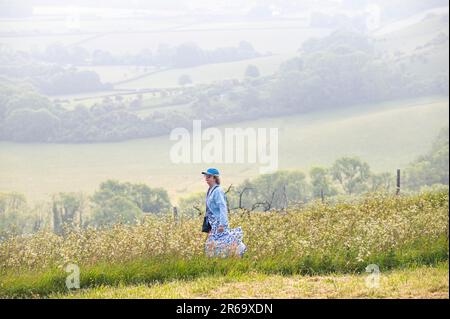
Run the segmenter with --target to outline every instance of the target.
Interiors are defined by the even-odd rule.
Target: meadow
[[[67,275],[64,268],[69,263],[78,265],[80,272],[80,297],[121,296],[187,297],[192,295],[187,284],[197,292],[207,292],[214,282],[230,283],[243,281],[247,289],[253,279],[266,288],[261,293],[275,297],[282,291],[287,281],[297,281],[293,296],[314,295],[314,288],[306,284],[310,275],[318,282],[326,278],[324,285],[337,280],[336,294],[356,294],[361,287],[360,280],[368,264],[376,264],[382,273],[395,271],[384,279],[387,287],[384,295],[396,294],[389,282],[403,285],[402,291],[406,294],[404,276],[412,279],[411,287],[424,294],[435,288],[441,299],[449,287],[445,283],[445,270],[448,265],[448,192],[427,192],[415,195],[401,196],[381,193],[369,194],[357,199],[332,204],[313,202],[301,207],[292,207],[287,210],[262,213],[239,211],[230,214],[231,227],[241,226],[245,230],[244,240],[249,250],[243,258],[206,258],[203,251],[205,235],[200,232],[201,217],[174,219],[170,216],[148,216],[136,225],[119,224],[109,229],[97,230],[93,229],[75,230],[60,236],[44,231],[24,237],[13,237],[0,243],[0,297],[30,297],[37,298],[66,295],[65,279]],[[423,272],[433,279],[427,284],[420,284],[417,277]],[[346,283],[339,285],[340,275]],[[364,287],[359,293],[368,293]],[[236,297],[232,292],[223,293]],[[242,294],[251,295],[251,290]],[[378,297],[375,291],[371,296]]]
[[[329,165],[341,156],[358,156],[369,163],[374,172],[388,171],[394,173],[397,168],[404,168],[417,157],[427,152],[442,126],[448,125],[448,114],[449,110],[448,97],[429,97],[421,99],[407,100],[356,106],[345,109],[258,120],[218,126],[221,130],[227,127],[279,127],[279,169],[298,169],[307,170],[314,165]],[[203,191],[205,186],[200,172],[209,164],[175,164],[170,162],[169,152],[172,144],[168,136],[150,138],[116,143],[88,144],[23,144],[0,142],[0,191],[5,192],[15,191],[22,193],[32,202],[49,199],[52,194],[59,192],[81,192],[92,193],[100,183],[108,179],[145,183],[151,187],[162,187],[166,189],[174,203],[181,197],[197,191]],[[244,164],[220,164],[224,185],[239,184],[247,178],[253,178],[259,174],[259,165]]]

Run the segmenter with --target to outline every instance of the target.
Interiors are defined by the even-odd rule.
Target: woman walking
[[[222,257],[233,256],[242,257],[246,249],[246,245],[242,242],[243,232],[241,227],[231,229],[228,226],[228,213],[225,195],[220,185],[219,171],[214,168],[209,168],[206,172],[202,172],[209,187],[206,197],[206,212],[204,229],[206,228],[208,232],[208,236],[205,245],[205,252],[208,257],[218,256]]]

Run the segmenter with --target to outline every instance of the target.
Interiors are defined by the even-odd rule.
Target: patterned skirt
[[[241,227],[231,228],[225,227],[222,233],[217,232],[218,225],[213,218],[208,218],[212,228],[205,243],[205,252],[208,257],[222,257],[222,258],[234,256],[238,256],[242,257],[247,249],[246,245],[242,242],[243,234]]]

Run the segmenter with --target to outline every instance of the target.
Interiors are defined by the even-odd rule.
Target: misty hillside
[[[357,155],[369,161],[378,172],[406,166],[424,151],[442,127],[448,126],[448,83],[449,19],[448,4],[443,1],[283,1],[261,2],[219,1],[211,5],[204,1],[135,1],[124,6],[122,1],[97,2],[94,7],[90,1],[71,1],[69,7],[58,1],[0,2],[0,125],[2,189],[14,189],[35,198],[42,198],[58,190],[82,189],[91,191],[103,180],[112,177],[134,181],[144,181],[167,188],[171,196],[177,198],[197,188],[195,174],[202,165],[177,166],[167,162],[169,148],[168,137],[172,129],[180,127],[191,129],[193,120],[201,118],[203,127],[277,126],[281,133],[281,168],[305,168],[315,164],[327,165],[340,156]],[[237,169],[229,168],[230,181],[241,182],[257,173],[250,165],[242,165]],[[170,167],[176,175],[186,173],[183,182],[174,187],[170,176],[160,176],[159,170]],[[43,185],[37,181],[55,175]],[[134,164],[126,171],[121,170],[130,162]],[[28,162],[31,155],[36,161]]]
[[[221,18],[205,21],[198,16],[200,9],[194,5],[182,15],[173,10],[174,17],[163,19],[164,14],[158,11],[126,11],[118,6],[111,10],[123,13],[121,17],[112,13],[99,16],[95,8],[72,8],[67,17],[63,7],[49,9],[50,2],[35,1],[22,4],[42,5],[18,22],[3,22],[1,43],[0,92],[3,101],[0,107],[1,139],[20,142],[110,142],[168,134],[174,127],[188,127],[192,119],[203,117],[205,126],[291,114],[304,113],[396,99],[434,95],[448,95],[448,7],[439,7],[440,1],[424,6],[418,4],[415,11],[400,14],[389,4],[367,2],[366,6],[356,5],[349,1],[334,5],[335,15],[309,2],[288,13],[278,9],[276,1],[270,8],[271,13],[263,16],[264,6],[254,6],[233,15],[224,14]],[[23,120],[30,124],[24,130],[17,131]],[[161,20],[145,20],[159,14]],[[290,48],[284,45],[277,45],[279,41],[292,44]],[[127,27],[119,31],[120,24],[127,22]],[[63,24],[67,30],[55,28],[58,24]],[[23,8],[18,4],[10,10]],[[135,15],[140,15],[136,21],[131,21]]]

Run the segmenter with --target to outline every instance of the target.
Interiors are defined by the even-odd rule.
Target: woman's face
[[[213,185],[215,183],[214,176],[212,175],[203,175],[206,177],[204,177],[206,182],[209,186]]]

